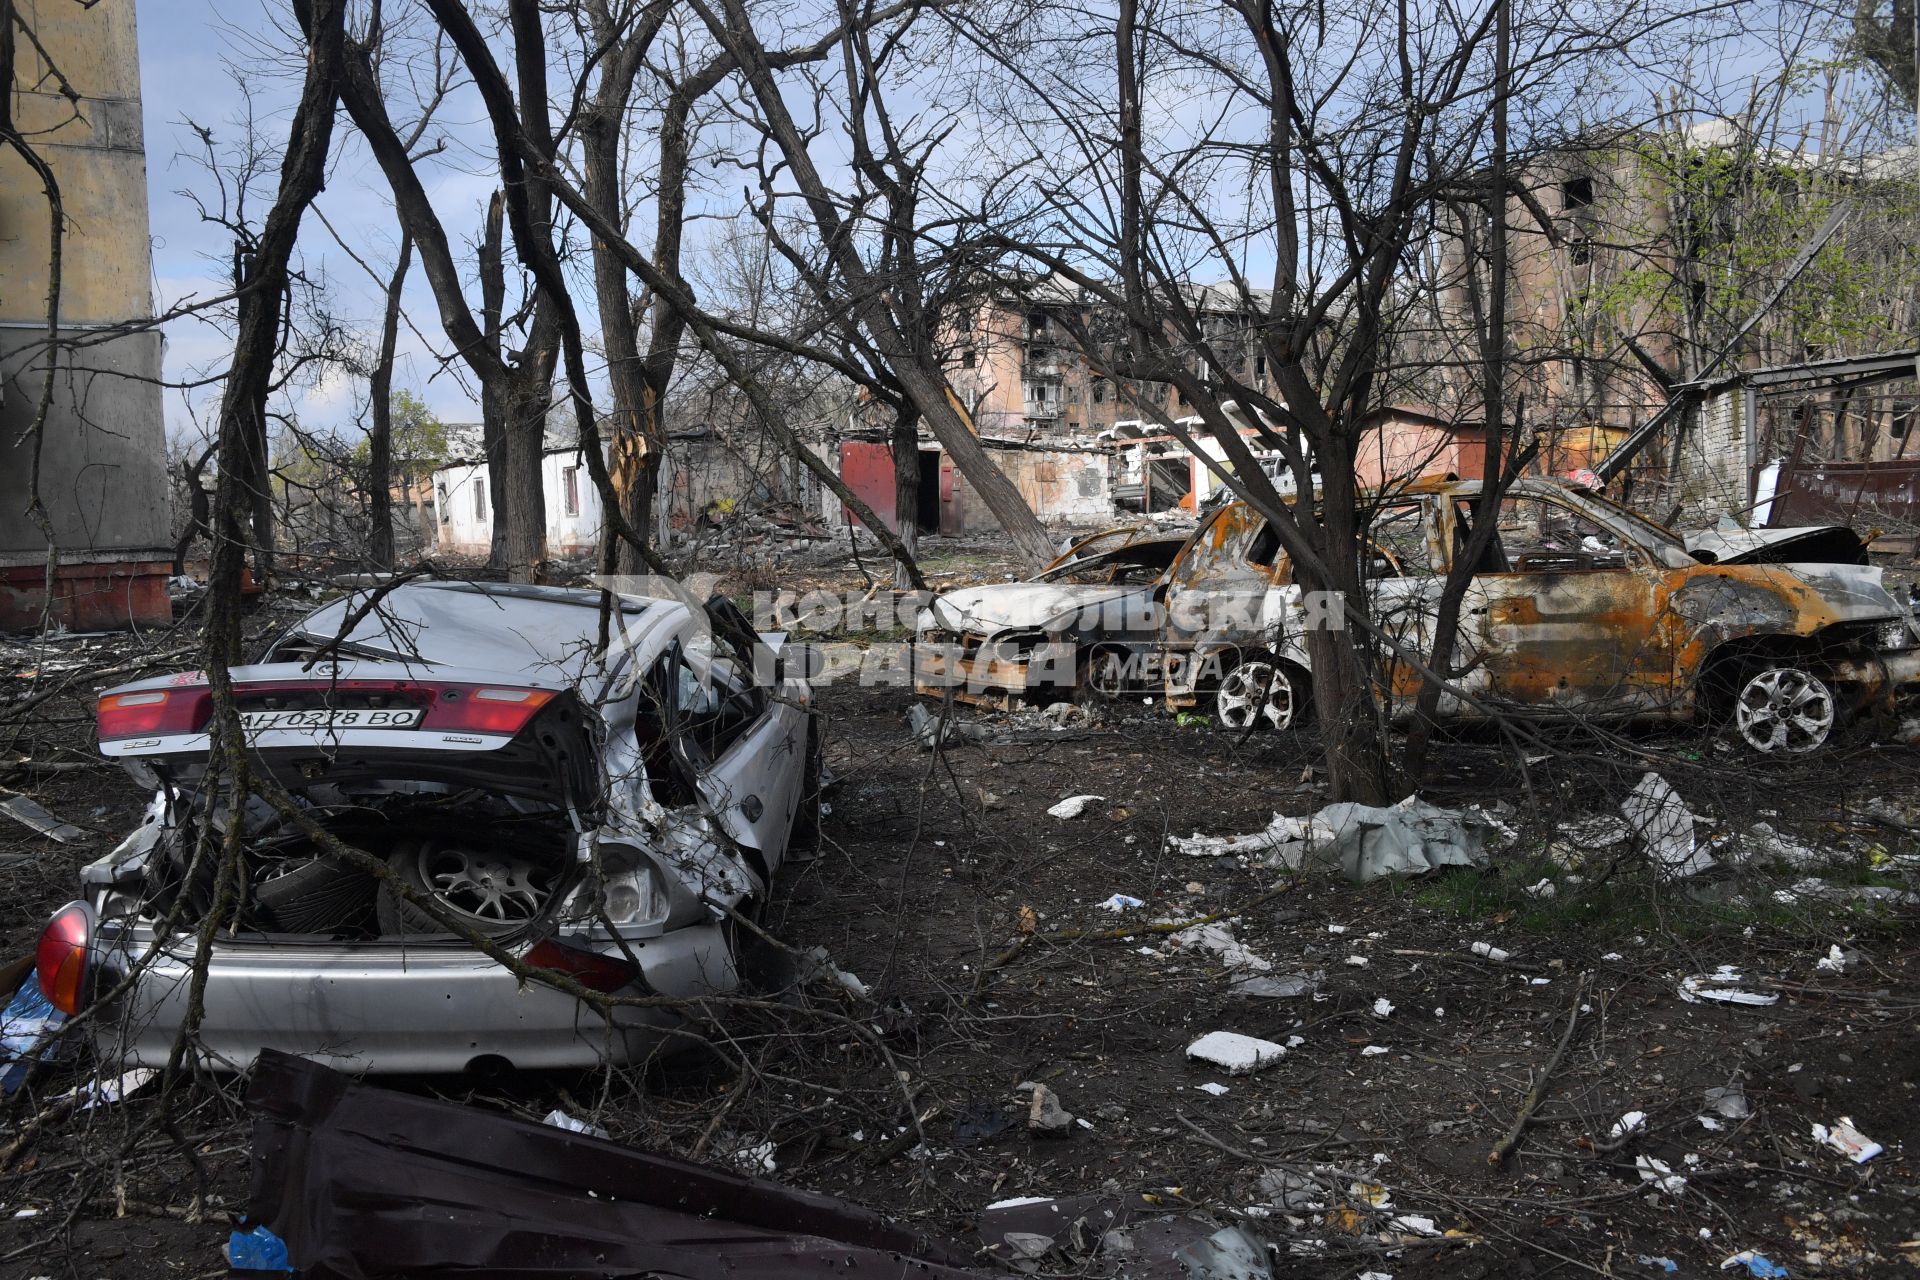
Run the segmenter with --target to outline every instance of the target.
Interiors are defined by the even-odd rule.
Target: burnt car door
[[[1498,702],[1526,707],[1576,710],[1609,718],[1639,714],[1664,706],[1672,696],[1672,654],[1655,608],[1661,571],[1648,551],[1620,529],[1592,517],[1550,490],[1521,490],[1505,494],[1496,511],[1498,525],[1478,566],[1463,609],[1462,631],[1480,644],[1486,691]],[[1452,498],[1456,551],[1471,540],[1474,502],[1463,495]]]
[[[1265,626],[1269,592],[1285,575],[1286,559],[1270,523],[1245,503],[1235,502],[1221,508],[1197,530],[1169,570],[1160,651],[1168,696],[1178,699],[1214,682],[1246,655],[1271,651],[1280,639]]]

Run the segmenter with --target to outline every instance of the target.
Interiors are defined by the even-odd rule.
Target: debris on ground
[[[1658,773],[1646,773],[1621,805],[1622,813],[1629,827],[1638,833],[1653,866],[1669,878],[1684,878],[1696,875],[1714,865],[1713,858],[1697,846],[1694,814],[1667,782]]]
[[[1722,1271],[1741,1268],[1754,1280],[1787,1280],[1789,1273],[1787,1268],[1772,1262],[1763,1255],[1753,1250],[1743,1250],[1725,1259],[1719,1266]]]
[[[80,828],[58,818],[33,799],[12,792],[0,792],[0,812],[44,836],[61,843],[68,843],[85,838],[86,833]]]
[[[1645,1155],[1638,1155],[1635,1160],[1635,1165],[1643,1182],[1656,1185],[1661,1191],[1675,1195],[1683,1193],[1687,1186],[1687,1177],[1674,1173],[1670,1165],[1659,1159]]]
[[[606,1129],[570,1115],[563,1110],[556,1108],[543,1117],[542,1123],[558,1128],[608,1139],[610,1135]]]
[[[828,1264],[864,1275],[899,1274],[904,1261],[928,1280],[977,1276],[963,1248],[910,1230],[854,1204],[478,1108],[372,1087],[298,1057],[266,1049],[257,1061],[246,1099],[254,1118],[252,1176],[245,1221],[284,1242],[287,1265],[306,1275],[429,1277],[464,1271],[503,1274],[522,1270],[531,1258],[548,1274],[603,1280],[654,1272],[700,1280],[780,1278]]]
[[[1087,794],[1071,796],[1060,801],[1048,809],[1046,813],[1055,818],[1065,820],[1077,819],[1091,806],[1105,800],[1104,796]]]
[[[1096,905],[1097,909],[1118,913],[1133,909],[1138,909],[1146,905],[1143,900],[1126,894],[1116,893]]]
[[[1757,992],[1746,989],[1742,984],[1746,981],[1741,971],[1734,965],[1721,965],[1711,973],[1690,975],[1682,979],[1678,987],[1680,999],[1689,1003],[1709,1002],[1753,1006],[1769,1006],[1778,1002],[1778,994]]]
[[[1832,1127],[1818,1123],[1811,1125],[1811,1135],[1813,1139],[1845,1155],[1855,1163],[1863,1164],[1884,1153],[1884,1146],[1872,1140],[1856,1128],[1849,1117],[1841,1116]]]
[[[1253,1073],[1279,1061],[1287,1052],[1283,1046],[1274,1042],[1233,1032],[1216,1031],[1207,1033],[1188,1045],[1185,1052],[1188,1058],[1213,1064],[1233,1075]]]
[[[1470,951],[1474,954],[1498,963],[1503,963],[1510,958],[1510,952],[1483,941],[1471,943]]]
[[[1065,1110],[1058,1096],[1047,1085],[1029,1082],[1020,1086],[1019,1091],[1030,1091],[1027,1125],[1030,1132],[1049,1137],[1064,1137],[1071,1132],[1075,1121],[1074,1116]]]
[[[1386,808],[1345,802],[1328,805],[1306,820],[1277,813],[1265,830],[1245,835],[1222,837],[1201,835],[1168,838],[1169,849],[1191,856],[1238,856],[1264,867],[1298,869],[1309,864],[1330,866],[1358,884],[1384,877],[1417,875],[1444,866],[1485,866],[1484,834],[1492,829],[1484,812],[1443,809],[1411,796]]]
[[[1170,948],[1185,951],[1193,950],[1206,951],[1217,955],[1229,970],[1243,969],[1262,974],[1274,968],[1271,961],[1255,953],[1236,939],[1232,923],[1228,921],[1214,921],[1187,927],[1170,935],[1166,945]]]
[[[838,985],[857,998],[864,999],[869,997],[870,991],[866,983],[854,975],[841,969],[823,946],[815,946],[804,953],[805,966],[802,980],[809,983],[822,980],[828,980]]]
[[[1229,986],[1229,994],[1258,998],[1294,998],[1312,993],[1327,978],[1323,970],[1309,973],[1295,973],[1271,976],[1258,974],[1235,979]]]
[[[1835,973],[1843,973],[1854,963],[1858,961],[1859,955],[1858,951],[1844,950],[1836,944],[1830,946],[1827,955],[1817,960],[1815,966],[1817,971]]]
[[[41,990],[36,973],[29,971],[0,1013],[0,1090],[7,1094],[15,1092],[31,1073],[35,1065],[67,1048],[65,1042],[54,1038],[67,1016],[53,1007]]]

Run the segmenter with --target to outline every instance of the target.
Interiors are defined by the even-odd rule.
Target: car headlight
[[[1903,651],[1915,647],[1916,639],[1912,622],[1905,618],[1887,620],[1878,626],[1875,637],[1875,648],[1881,652]]]
[[[649,862],[643,863],[608,875],[604,885],[603,906],[607,919],[613,926],[624,926],[652,923],[665,918],[667,911],[667,893],[658,869]]]

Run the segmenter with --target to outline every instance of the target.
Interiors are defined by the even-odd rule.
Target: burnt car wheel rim
[[[1223,725],[1232,728],[1246,728],[1262,723],[1273,729],[1287,729],[1295,718],[1292,684],[1287,674],[1268,662],[1242,663],[1226,675],[1216,695],[1216,711]]]
[[[546,906],[551,890],[548,874],[526,859],[507,854],[488,853],[457,848],[439,848],[423,854],[421,868],[426,885],[441,902],[458,913],[490,924],[516,924],[534,920]]]
[[[1835,722],[1836,710],[1831,692],[1821,678],[1800,669],[1775,667],[1757,673],[1744,684],[1735,706],[1737,728],[1745,741],[1757,751],[1799,753],[1814,750],[1825,742]]]

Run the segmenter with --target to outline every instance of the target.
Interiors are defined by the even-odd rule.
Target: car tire
[[[1288,730],[1306,723],[1308,714],[1306,689],[1297,672],[1286,663],[1263,657],[1255,657],[1239,663],[1223,675],[1212,695],[1212,706],[1216,723],[1225,728],[1241,730],[1252,728]]]
[[[1828,681],[1818,672],[1807,667],[1787,664],[1757,664],[1740,672],[1732,701],[1732,727],[1746,749],[1765,755],[1805,754],[1819,749],[1832,738],[1839,721],[1838,702]]]
[[[375,889],[373,877],[365,871],[329,856],[281,859],[257,872],[251,888],[251,898],[276,931],[290,934],[327,935],[363,929],[373,922]]]
[[[443,914],[487,937],[500,937],[519,932],[545,913],[554,896],[558,873],[519,852],[501,847],[477,847],[428,839],[402,841],[387,858],[391,876],[419,896],[431,899]],[[383,883],[377,902],[378,923],[384,936],[447,935],[447,930],[427,913]]]
[[[789,842],[790,846],[811,846],[817,843],[820,827],[822,801],[821,792],[823,772],[823,748],[817,715],[808,715],[802,784]]]

